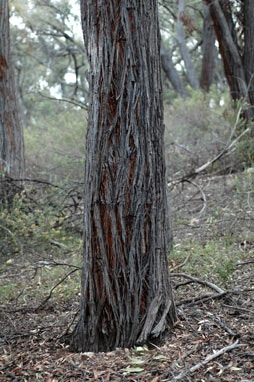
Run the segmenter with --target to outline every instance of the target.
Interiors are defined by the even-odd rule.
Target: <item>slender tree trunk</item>
[[[78,351],[106,351],[120,347],[130,347],[138,343],[143,343],[153,337],[160,337],[176,319],[176,313],[170,283],[167,258],[168,252],[168,222],[163,139],[164,130],[163,123],[161,78],[160,73],[160,40],[156,0],[81,0],[82,23],[85,43],[90,64],[90,105],[86,152],[85,190],[84,241],[84,262],[82,280],[81,314],[79,322],[71,338],[72,348]]]
[[[166,76],[170,82],[176,92],[176,93],[185,98],[189,95],[185,87],[183,82],[173,64],[172,59],[169,53],[167,53],[162,47],[161,52],[161,58],[162,68]]]
[[[9,17],[8,0],[1,0],[0,13],[0,175],[16,178],[22,178],[24,170],[24,152],[23,131],[20,123],[20,119],[18,109],[18,103],[16,97],[16,90],[14,78],[14,72],[10,57],[10,45],[9,22]]]
[[[215,65],[215,43],[216,37],[212,19],[208,7],[203,0],[203,13],[204,17],[203,28],[203,41],[202,50],[203,56],[202,61],[202,65],[200,81],[200,86],[205,92],[209,92],[211,86],[213,81]]]
[[[250,104],[250,100],[243,62],[237,40],[237,35],[232,18],[231,6],[228,2],[215,0],[206,0],[207,4],[208,4],[213,21],[217,39],[219,43],[219,47],[223,62],[225,74],[229,85],[231,96],[233,100],[243,99]],[[253,119],[254,114],[252,108],[247,109],[247,119]]]
[[[178,7],[177,28],[177,40],[179,48],[182,58],[184,61],[186,71],[186,75],[190,84],[193,89],[198,89],[199,87],[199,83],[196,72],[189,53],[185,40],[184,28],[183,23],[183,19],[185,7],[185,0],[178,0]]]
[[[244,55],[243,61],[244,67],[250,102],[252,106],[252,114],[254,117],[254,58],[254,4],[252,0],[245,0],[243,5],[244,9]]]

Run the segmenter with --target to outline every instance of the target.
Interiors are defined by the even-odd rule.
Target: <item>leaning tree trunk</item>
[[[84,260],[82,282],[81,315],[71,339],[72,348],[79,351],[106,351],[120,347],[130,347],[138,343],[144,343],[150,338],[160,336],[176,319],[175,308],[170,283],[167,258],[168,254],[168,226],[163,139],[164,128],[163,123],[161,78],[160,73],[160,40],[157,11],[157,0],[81,0],[82,23],[85,43],[90,64],[90,89],[91,93],[86,150],[84,240]]]
[[[10,44],[9,21],[9,17],[8,0],[1,0],[0,17],[0,173],[1,177],[23,178],[24,168],[24,152],[23,131],[20,122],[18,110],[18,105],[16,97],[16,91],[14,77],[14,72],[10,57]]]
[[[170,82],[177,94],[185,98],[189,95],[186,88],[174,65],[170,54],[162,47],[161,50],[161,62],[162,68],[167,78]]]

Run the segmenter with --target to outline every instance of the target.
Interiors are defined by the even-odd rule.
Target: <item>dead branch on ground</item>
[[[169,276],[172,277],[183,277],[188,279],[192,281],[208,287],[211,289],[215,290],[216,292],[221,294],[226,292],[220,288],[216,285],[215,284],[208,281],[203,280],[199,278],[188,275],[184,273],[173,273]]]
[[[181,373],[177,376],[167,382],[172,382],[178,380],[180,380],[186,377],[190,374],[192,374],[192,373],[216,358],[238,347],[247,346],[244,344],[238,344],[238,340],[237,340],[232,344],[227,346],[212,354],[207,356],[206,359],[198,363],[186,371],[185,371]]]
[[[182,261],[184,262],[172,268],[170,268],[170,272],[174,271],[180,268],[181,268],[187,263],[191,256],[191,253],[190,252],[184,261]]]

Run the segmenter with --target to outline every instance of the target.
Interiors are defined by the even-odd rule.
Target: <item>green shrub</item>
[[[78,110],[72,107],[65,107],[54,102],[55,110],[47,109],[48,104],[44,102],[41,106],[40,113],[38,111],[36,120],[28,127],[25,130],[26,163],[28,175],[34,177],[48,179],[53,182],[66,182],[66,179],[77,180],[83,180],[85,151],[85,139],[87,120],[87,113],[83,110]],[[43,109],[43,104],[46,109]]]

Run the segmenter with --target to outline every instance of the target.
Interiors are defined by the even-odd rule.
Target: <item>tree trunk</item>
[[[254,5],[252,0],[245,0],[244,3],[244,54],[243,61],[246,80],[248,88],[250,103],[252,106],[252,114],[254,117],[254,109],[253,111],[254,105],[254,9]]]
[[[207,4],[208,4],[213,21],[217,39],[219,43],[219,47],[223,62],[225,74],[228,82],[232,99],[235,100],[244,99],[248,104],[250,101],[244,68],[240,51],[237,41],[237,36],[232,17],[231,5],[228,2],[215,0],[206,0]],[[254,114],[252,108],[247,109],[247,119],[253,119]]]
[[[178,7],[177,28],[177,41],[182,58],[184,62],[186,71],[186,75],[190,84],[193,89],[198,89],[199,87],[199,83],[194,66],[191,59],[185,40],[183,21],[185,5],[185,0],[178,0]]]
[[[18,107],[18,103],[16,97],[16,90],[14,78],[14,72],[10,57],[9,17],[8,0],[1,0],[0,19],[0,175],[3,177],[22,178],[24,171],[24,150],[23,131],[20,122]]]
[[[84,260],[82,280],[81,314],[80,319],[71,337],[71,347],[77,351],[107,351],[120,347],[131,347],[138,343],[144,343],[152,337],[160,337],[176,319],[176,313],[170,283],[167,258],[168,254],[168,226],[163,137],[164,133],[160,68],[160,40],[157,9],[157,0],[100,0],[81,0],[82,25],[90,66],[90,103],[86,150],[84,230]]]
[[[209,9],[203,1],[203,13],[204,17],[203,28],[203,40],[202,51],[203,55],[200,82],[200,86],[205,92],[209,92],[211,86],[213,81],[215,65],[215,41],[216,37],[212,19],[210,14]]]
[[[173,64],[170,54],[168,54],[162,47],[161,52],[161,58],[162,68],[166,76],[170,82],[177,94],[178,94],[184,98],[185,98],[189,95],[188,94],[183,82]]]

